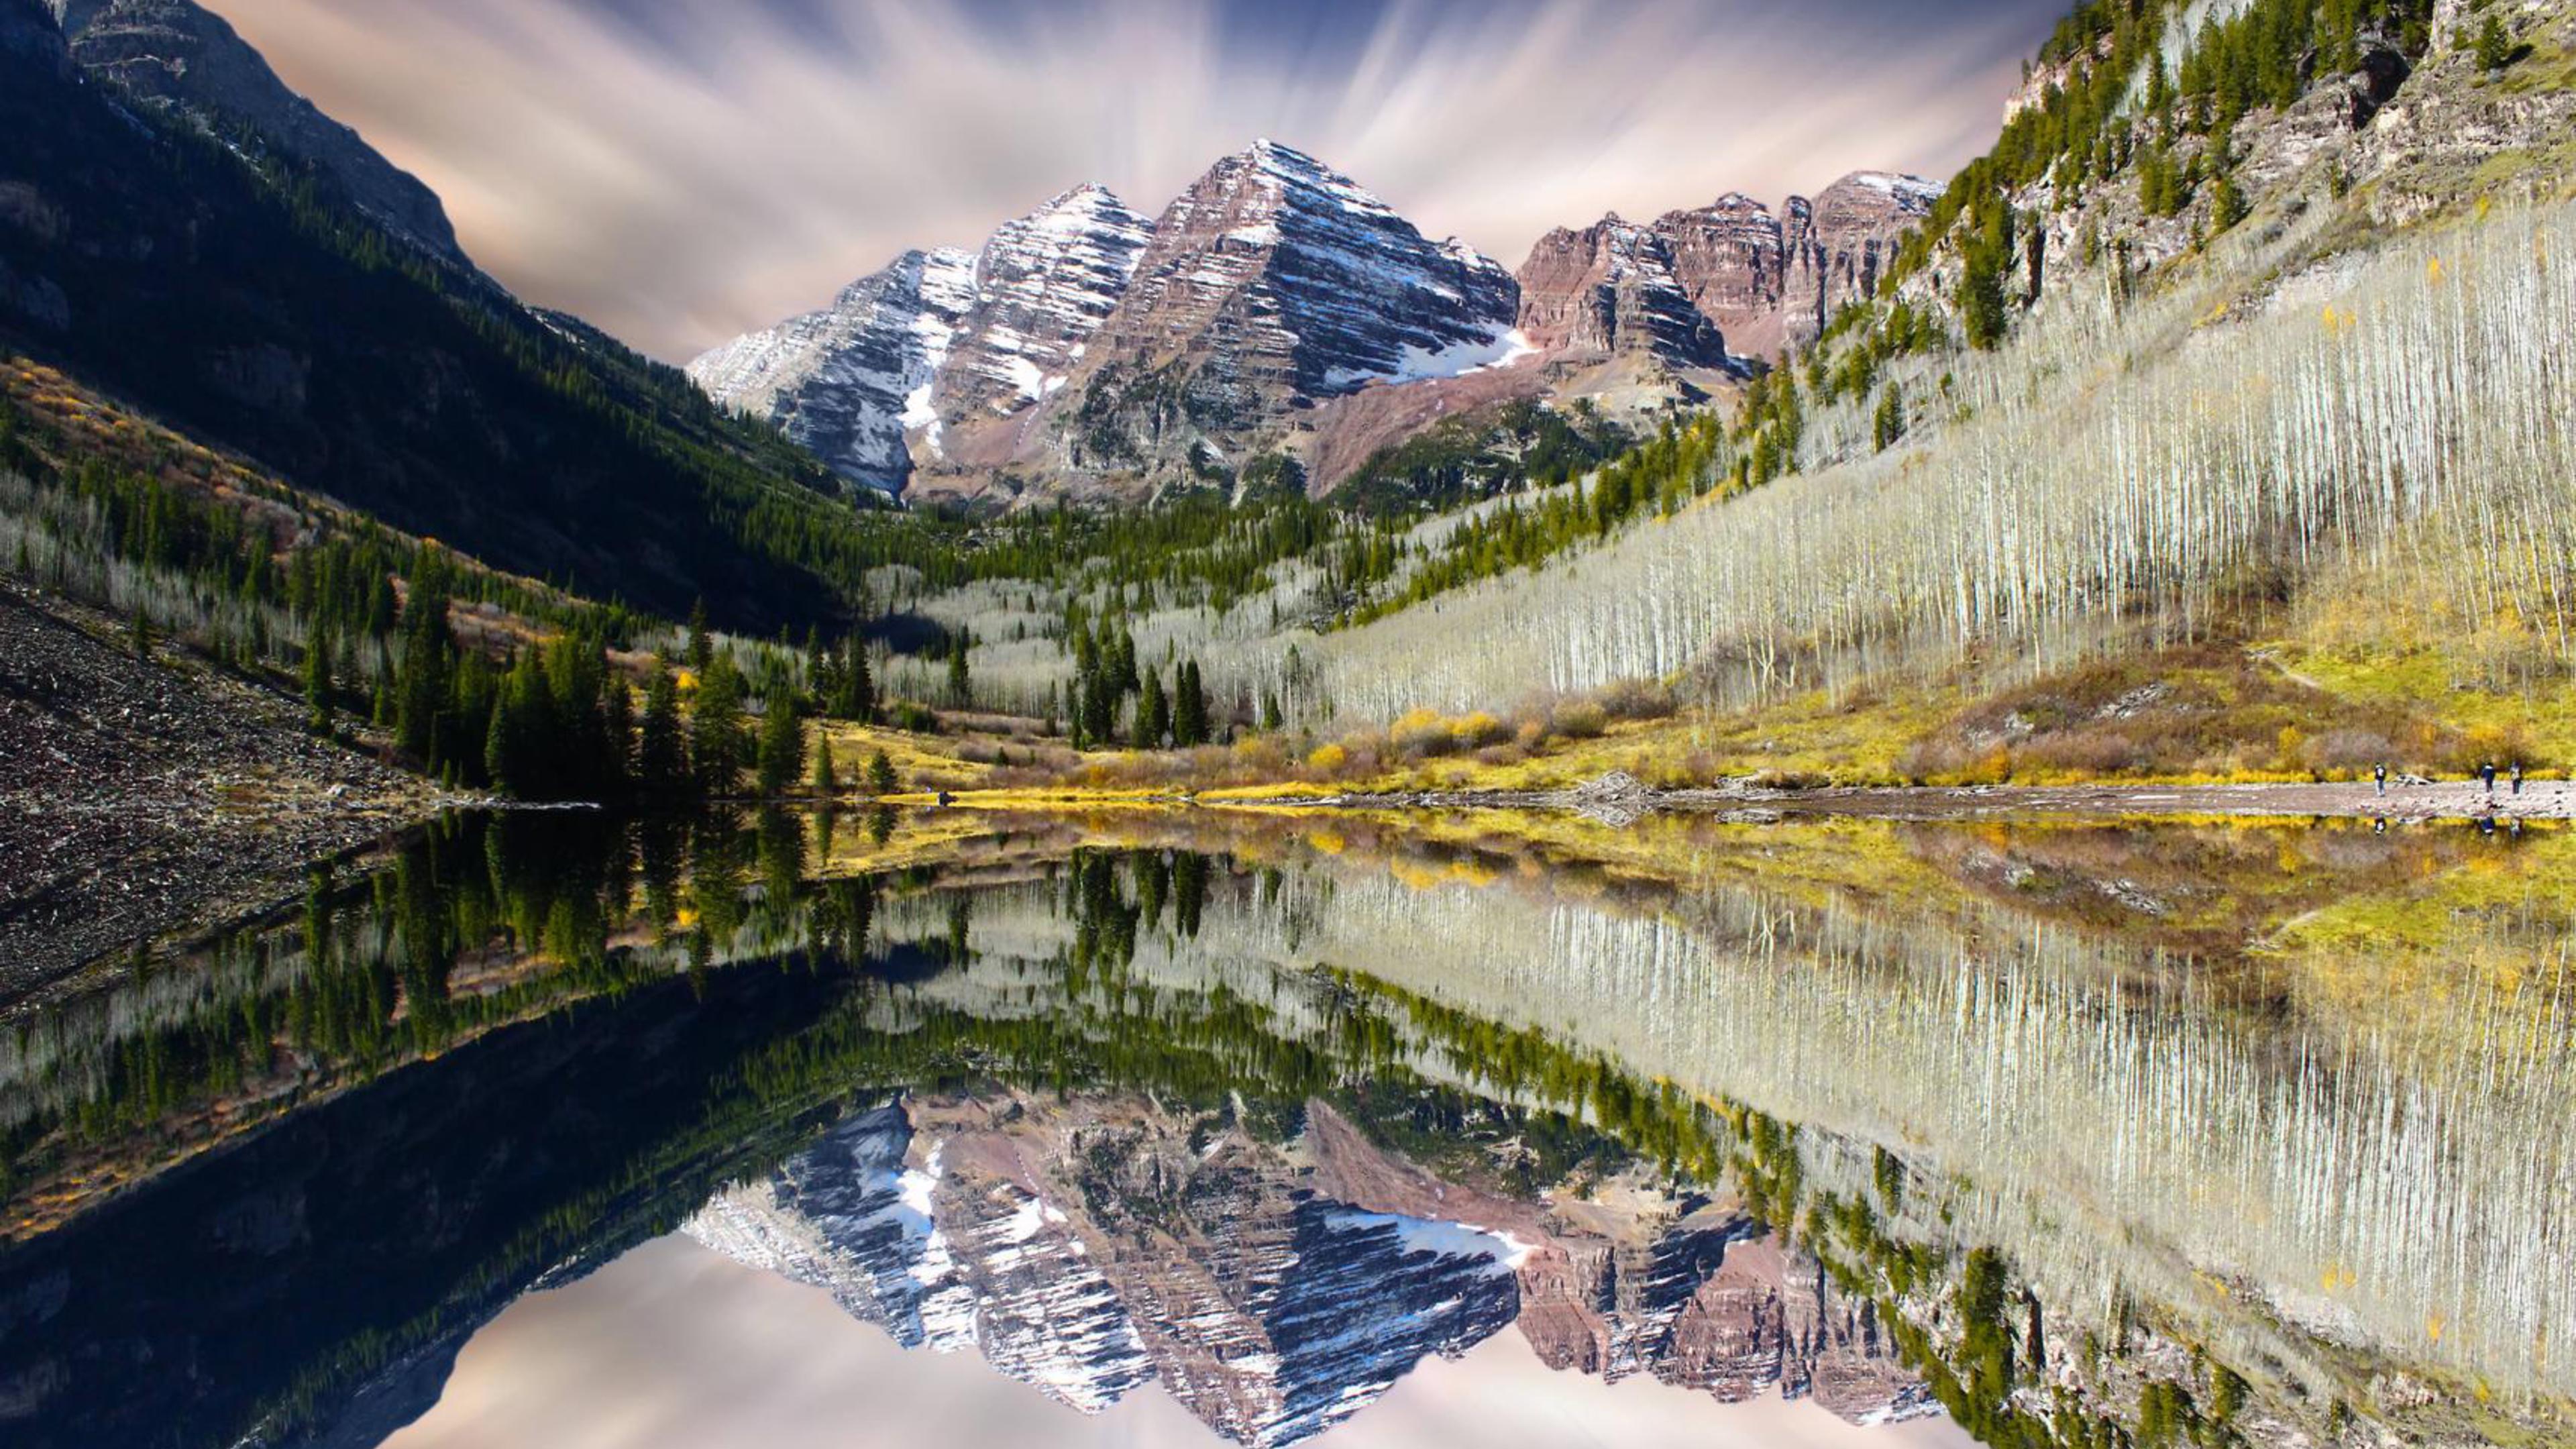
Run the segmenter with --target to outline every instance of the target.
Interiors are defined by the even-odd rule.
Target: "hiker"
[[[2385,796],[2387,785],[2388,769],[2383,761],[2374,767],[2374,780],[2377,792],[2381,796]]]
[[[2518,759],[2512,766],[2510,772],[2510,793],[2518,797],[2522,791],[2524,776],[2524,767]]]
[[[2492,797],[2497,773],[2496,766],[2490,761],[2482,764],[2479,772],[2486,794]]]

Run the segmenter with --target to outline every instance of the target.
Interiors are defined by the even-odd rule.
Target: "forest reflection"
[[[1392,1159],[1467,1192],[1591,1222],[1603,1201],[1660,1202],[1635,1232],[1750,1236],[1811,1277],[1890,1360],[1844,1382],[1855,1415],[1935,1402],[1989,1443],[2283,1442],[2370,1421],[2408,1432],[2568,1436],[2571,1135],[2571,836],[2321,823],[1741,823],[1661,816],[1618,829],[1565,816],[1133,811],[1078,815],[944,811],[622,820],[569,813],[455,817],[310,887],[299,907],[101,975],[95,988],[13,1006],[0,1039],[0,1147],[10,1208],[0,1312],[0,1370],[38,1443],[242,1439],[345,1441],[530,1282],[690,1222],[725,1193],[781,1178],[833,1132],[902,1101],[918,1124],[1018,1107],[1033,1122],[1143,1101],[1194,1149],[1227,1133],[1275,1167],[1325,1112]],[[1158,1212],[1104,1165],[1096,1220],[1151,1224]],[[213,1378],[110,1372],[138,1352],[222,1368]]]

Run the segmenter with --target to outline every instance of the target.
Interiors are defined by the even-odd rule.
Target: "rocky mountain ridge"
[[[309,169],[388,233],[449,267],[472,271],[436,193],[375,151],[356,133],[286,86],[262,57],[224,19],[187,0],[42,0],[64,33],[72,60],[88,73],[110,79],[137,103],[180,117],[235,147],[273,148],[291,165]]]
[[[1295,150],[1266,140],[1220,161],[1149,223],[1101,185],[1080,186],[995,232],[952,286],[925,287],[908,279],[925,266],[958,273],[960,252],[911,253],[847,290],[833,306],[722,345],[692,362],[687,371],[718,403],[767,416],[826,458],[850,483],[902,493],[916,471],[957,474],[1005,469],[1082,474],[1176,470],[1222,462],[1264,437],[1286,413],[1379,381],[1451,375],[1516,357],[1517,287],[1505,269],[1455,241],[1433,242],[1348,178]]]
[[[1450,384],[1483,373],[1457,400],[1469,406],[1546,393],[1565,370],[1623,356],[1647,359],[1656,371],[1741,377],[1756,358],[1814,339],[1834,308],[1871,292],[1897,237],[1926,212],[1938,188],[1916,178],[1863,171],[1774,213],[1739,193],[1641,225],[1616,217],[1543,237],[1516,275],[1456,240],[1434,242],[1354,181],[1300,151],[1265,139],[1216,163],[1149,223],[1097,184],[1079,187],[998,231],[976,256],[970,291],[920,287],[910,274],[962,253],[912,253],[846,291],[834,306],[719,346],[687,370],[718,402],[772,418],[860,487],[1011,496],[1022,488],[1128,478],[1153,486],[1231,476],[1257,452],[1316,453],[1315,433],[1350,424],[1351,412],[1331,405],[1377,387]]]
[[[1367,1407],[1426,1354],[1458,1355],[1516,1321],[1549,1365],[1617,1378],[1641,1372],[1733,1402],[1776,1388],[1859,1422],[1921,1412],[1926,1397],[1862,1307],[1845,1303],[1813,1262],[1789,1257],[1738,1211],[1700,1201],[1530,1202],[1444,1181],[1376,1147],[1325,1104],[1307,1103],[1305,1135],[1285,1147],[1131,1098],[1052,1102],[1009,1091],[985,1098],[916,1099],[851,1118],[767,1178],[720,1192],[683,1230],[741,1262],[828,1289],[847,1311],[913,1347],[977,1351],[1000,1370],[1083,1412],[1097,1412],[1150,1380],[1234,1443],[1277,1447],[1310,1438]]]
[[[1873,295],[1898,239],[1929,212],[1940,188],[1918,177],[1859,171],[1808,197],[1790,196],[1779,213],[1741,192],[1725,194],[1704,207],[1674,210],[1643,226],[1612,215],[1584,230],[1559,229],[1542,238],[1521,270],[1522,331],[1550,350],[1646,354],[1673,366],[1747,370],[1743,359],[1766,358],[1813,343],[1838,307]]]

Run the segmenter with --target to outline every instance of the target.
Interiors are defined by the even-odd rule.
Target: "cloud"
[[[1549,226],[1586,223],[1610,208],[1647,216],[1736,188],[1773,201],[1866,166],[1945,174],[1989,142],[2018,66],[2064,0],[1900,4],[1889,0],[1423,0],[1231,9],[1218,0],[234,0],[213,0],[289,81],[438,190],[475,258],[533,301],[569,309],[674,360],[822,299],[912,245],[974,245],[998,223],[1083,180],[1102,181],[1151,214],[1217,157],[1265,134],[1313,152],[1383,195],[1428,233],[1454,235],[1512,262]]]

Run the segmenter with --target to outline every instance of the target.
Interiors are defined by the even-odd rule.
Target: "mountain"
[[[51,12],[30,0],[0,0],[0,281],[0,347],[20,349],[205,441],[249,456],[288,481],[513,570],[678,615],[703,596],[718,619],[758,629],[819,618],[832,610],[841,507],[812,489],[830,475],[773,431],[722,415],[680,375],[583,326],[525,308],[488,281],[434,260],[435,230],[400,240],[365,202],[372,182],[399,175],[348,134],[292,129],[293,145],[256,130],[263,104],[303,115],[267,74],[220,23],[183,4],[71,6],[85,41],[68,43]],[[246,110],[216,115],[203,95],[241,96]],[[170,35],[195,36],[207,49],[181,53]],[[86,53],[106,67],[92,73],[69,64]],[[335,134],[334,151],[297,152]],[[186,101],[158,104],[165,83]]]
[[[1378,382],[1449,376],[1516,357],[1517,284],[1499,265],[1456,242],[1434,242],[1348,178],[1295,150],[1265,140],[1216,164],[1150,224],[1101,186],[1081,186],[999,230],[970,261],[961,251],[913,253],[846,290],[833,306],[722,345],[689,364],[688,372],[718,403],[766,417],[825,457],[849,483],[901,493],[917,471],[959,477],[1011,469],[1041,475],[1159,474],[1181,476],[1274,441],[1293,412]]]
[[[1127,1096],[1061,1099],[1004,1091],[981,1099],[921,1098],[851,1118],[764,1179],[718,1193],[683,1230],[738,1261],[827,1289],[845,1310],[909,1347],[978,1352],[996,1368],[1083,1412],[1098,1412],[1151,1380],[1217,1432],[1242,1445],[1281,1446],[1312,1438],[1376,1401],[1425,1354],[1458,1355],[1517,1320],[1547,1363],[1615,1379],[1640,1372],[1732,1402],[1776,1387],[1859,1422],[1919,1412],[1928,1400],[1864,1305],[1846,1301],[1811,1260],[1793,1260],[1741,1214],[1695,1201],[1634,1212],[1591,1202],[1564,1209],[1447,1182],[1381,1149],[1326,1104],[1309,1101],[1294,1151]]]
[[[329,181],[346,203],[394,236],[451,267],[471,269],[438,198],[427,186],[388,162],[354,132],[284,86],[265,61],[225,20],[185,0],[45,0],[57,17],[75,62],[90,74],[114,81],[125,94],[150,109],[173,115],[224,141],[272,148]]]
[[[944,461],[953,445],[988,461],[1005,461],[1015,452],[1018,429],[1008,424],[1060,389],[1120,300],[1148,241],[1151,225],[1104,187],[1086,184],[1001,227],[975,255],[952,249],[907,252],[886,269],[847,287],[830,307],[729,342],[691,361],[686,372],[718,403],[768,419],[828,462],[846,482],[892,494],[904,491],[917,464]]]
[[[1288,410],[1379,381],[1445,377],[1505,361],[1526,350],[1514,335],[1518,286],[1499,265],[1455,241],[1433,243],[1376,197],[1307,155],[1266,140],[1220,161],[1164,210],[1130,288],[1086,361],[1063,457],[1073,466],[1090,469],[1149,466],[1205,444],[1246,445]]]

